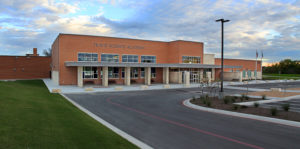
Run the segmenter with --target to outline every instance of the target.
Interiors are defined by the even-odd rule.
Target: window
[[[156,63],[156,56],[141,56],[141,63]]]
[[[254,76],[257,77],[257,71],[255,69],[254,74]]]
[[[122,76],[120,77],[125,78],[125,68],[122,68],[121,73]]]
[[[108,78],[119,78],[119,68],[117,67],[108,67]]]
[[[136,55],[122,55],[122,62],[127,63],[138,63],[138,56]]]
[[[101,54],[101,62],[119,62],[119,55],[115,54]]]
[[[248,70],[248,77],[251,77],[251,70]]]
[[[145,76],[145,68],[141,68],[140,74],[141,73],[140,75],[142,75],[139,77],[144,78]]]
[[[201,61],[200,57],[192,56],[182,56],[182,63],[189,63],[200,64],[201,62]]]
[[[78,53],[78,61],[98,61],[98,54],[94,53]]]
[[[247,71],[243,70],[243,77],[246,77],[246,72]]]
[[[131,69],[131,75],[130,73],[131,77],[132,78],[138,78],[138,68],[135,68],[135,67]]]
[[[87,79],[91,79],[98,78],[98,72],[97,67],[83,67],[83,78]]]
[[[151,78],[156,78],[156,68],[151,68]]]

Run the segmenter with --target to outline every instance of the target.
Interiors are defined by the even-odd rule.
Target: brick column
[[[203,69],[200,69],[200,80],[202,83],[203,79]]]
[[[169,84],[169,67],[164,67],[163,70],[163,83],[165,84]]]
[[[106,87],[108,86],[108,67],[102,67],[103,76],[102,77],[102,85]]]
[[[131,73],[130,69],[131,71],[130,67],[125,67],[125,78],[124,82],[125,80],[125,85],[130,86],[131,82],[130,81],[130,71]]]
[[[216,69],[212,68],[212,79],[210,80],[214,81],[215,79],[215,70]]]
[[[211,72],[206,72],[206,76],[208,80],[209,85],[211,82]]]
[[[145,70],[145,85],[151,85],[151,67],[146,67]]]
[[[190,72],[186,71],[184,71],[184,84],[185,86],[189,86],[190,84]]]
[[[83,87],[83,67],[82,66],[78,66],[77,69],[77,83],[78,87]]]

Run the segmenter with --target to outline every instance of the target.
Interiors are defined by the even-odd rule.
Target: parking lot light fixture
[[[223,73],[224,69],[223,71],[224,59],[224,49],[223,51],[224,43],[223,41],[224,37],[224,31],[223,27],[224,29],[224,24],[225,22],[229,22],[230,20],[219,19],[215,21],[217,22],[221,22],[221,91],[219,92],[223,92]]]

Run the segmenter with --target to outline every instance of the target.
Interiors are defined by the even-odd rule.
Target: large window
[[[122,62],[127,63],[138,63],[138,55],[122,55]]]
[[[141,71],[139,72],[141,73],[140,76],[142,78],[146,77],[145,76],[145,68],[140,68]]]
[[[120,77],[125,78],[125,68],[122,68],[121,73],[122,76]]]
[[[119,55],[115,54],[101,54],[101,62],[119,62]]]
[[[98,78],[98,72],[97,67],[83,67],[83,78],[87,79],[91,79]]]
[[[151,68],[151,78],[156,78],[156,68]]]
[[[108,78],[119,78],[119,68],[117,67],[108,67]]]
[[[200,57],[192,56],[182,56],[182,63],[194,63],[198,64],[202,62],[201,61]]]
[[[98,54],[94,53],[78,53],[78,61],[98,61]]]
[[[138,68],[133,67],[132,69],[131,67],[131,78],[138,78]]]
[[[156,63],[156,56],[141,56],[141,63]]]

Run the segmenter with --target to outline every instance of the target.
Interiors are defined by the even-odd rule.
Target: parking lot
[[[66,96],[101,118],[129,134],[154,148],[170,148],[174,149],[187,148],[191,149],[196,148],[209,149],[228,148],[233,149],[256,148],[254,149],[270,148],[274,149],[279,148],[298,148],[300,140],[300,128],[260,121],[212,113],[191,109],[182,105],[183,100],[194,96],[199,95],[199,88],[191,89],[179,89],[161,90],[141,91],[102,93],[70,94],[66,94]],[[235,93],[235,90],[224,90],[228,93]]]

